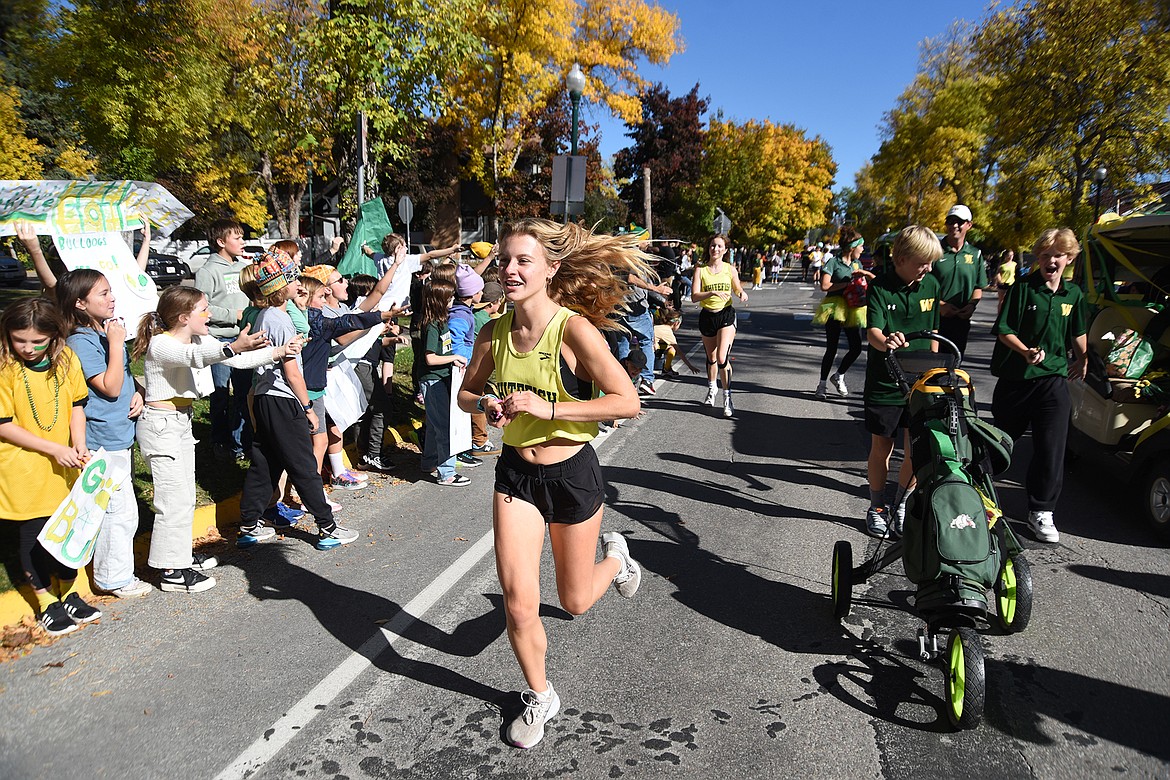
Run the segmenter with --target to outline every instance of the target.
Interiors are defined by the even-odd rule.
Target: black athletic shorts
[[[736,317],[734,308],[730,305],[719,311],[713,312],[707,309],[701,309],[699,316],[699,328],[701,335],[710,338],[716,336],[719,330],[726,327],[736,327]]]
[[[573,524],[582,522],[593,516],[603,505],[605,494],[600,465],[593,447],[588,444],[572,457],[559,463],[543,466],[526,462],[512,446],[505,445],[496,466],[495,490],[509,498],[519,499],[536,507],[541,513],[546,523],[558,523]]]
[[[865,428],[869,433],[894,439],[899,429],[909,427],[908,409],[906,405],[882,405],[872,404],[867,401],[864,406],[864,422]]]

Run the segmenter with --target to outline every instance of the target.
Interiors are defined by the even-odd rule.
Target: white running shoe
[[[1059,542],[1059,533],[1054,525],[1053,512],[1049,511],[1035,511],[1029,513],[1028,520],[1028,525],[1038,540],[1053,543]]]
[[[613,557],[618,559],[621,565],[613,581],[616,590],[625,598],[631,598],[637,592],[641,578],[641,570],[639,565],[630,555],[627,542],[624,536],[616,532],[605,532],[601,537],[605,557]]]
[[[560,705],[559,695],[554,690],[552,683],[548,681],[548,690],[541,696],[531,689],[528,689],[521,693],[521,699],[524,709],[509,725],[506,734],[509,743],[519,748],[528,749],[533,747],[541,741],[544,735],[544,725],[559,713]]]
[[[709,386],[708,392],[706,397],[704,401],[704,405],[712,406],[716,406],[716,394],[717,392],[715,386]]]
[[[832,373],[829,378],[829,383],[832,384],[838,395],[843,397],[848,396],[848,390],[843,376],[837,373]]]
[[[827,399],[827,394],[828,388],[827,381],[822,380],[818,383],[815,394],[818,399]]]
[[[730,391],[724,391],[723,416],[729,418],[733,416],[734,412]]]

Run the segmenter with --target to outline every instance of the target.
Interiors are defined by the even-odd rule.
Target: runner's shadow
[[[249,593],[258,600],[297,600],[311,610],[322,627],[337,640],[355,652],[360,651],[379,669],[500,706],[508,694],[439,665],[404,657],[385,640],[367,645],[369,640],[383,631],[383,626],[401,611],[401,606],[392,600],[335,582],[289,561],[287,552],[278,545],[260,545],[247,565],[241,568],[248,581]],[[462,623],[449,633],[417,618],[401,631],[402,638],[449,655],[468,658],[477,656],[501,636],[505,626],[501,597],[497,594],[484,594],[492,607],[486,612]]]

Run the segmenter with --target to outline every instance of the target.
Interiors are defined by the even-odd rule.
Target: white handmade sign
[[[94,546],[112,494],[121,488],[130,475],[129,458],[119,463],[103,447],[93,452],[67,497],[52,515],[38,536],[38,541],[53,557],[70,568],[83,568],[91,560]]]
[[[113,232],[82,235],[54,235],[53,239],[63,262],[69,270],[87,268],[100,271],[109,282],[115,301],[115,315],[124,321],[128,336],[132,339],[143,315],[156,310],[158,303],[158,292],[154,281],[142,271],[120,233]]]

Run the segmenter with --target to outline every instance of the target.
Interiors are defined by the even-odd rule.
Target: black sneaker
[[[192,558],[193,558],[191,568],[200,571],[205,571],[213,569],[218,566],[218,559],[213,555],[209,555],[197,552],[194,552]]]
[[[380,455],[376,454],[367,454],[361,458],[358,464],[358,468],[364,471],[373,471],[383,473],[388,473],[392,471],[394,467],[388,458],[384,458]]]
[[[473,468],[482,464],[483,460],[472,455],[467,452],[457,454],[457,462],[468,468]]]
[[[87,623],[102,617],[102,612],[86,602],[76,593],[70,593],[63,601],[64,608],[69,617],[79,624]]]
[[[77,630],[78,626],[69,616],[63,603],[58,601],[45,608],[39,619],[40,624],[49,636],[60,636]]]
[[[160,589],[164,591],[193,593],[207,590],[215,586],[216,582],[214,578],[203,574],[191,568],[186,568],[162,572]]]

